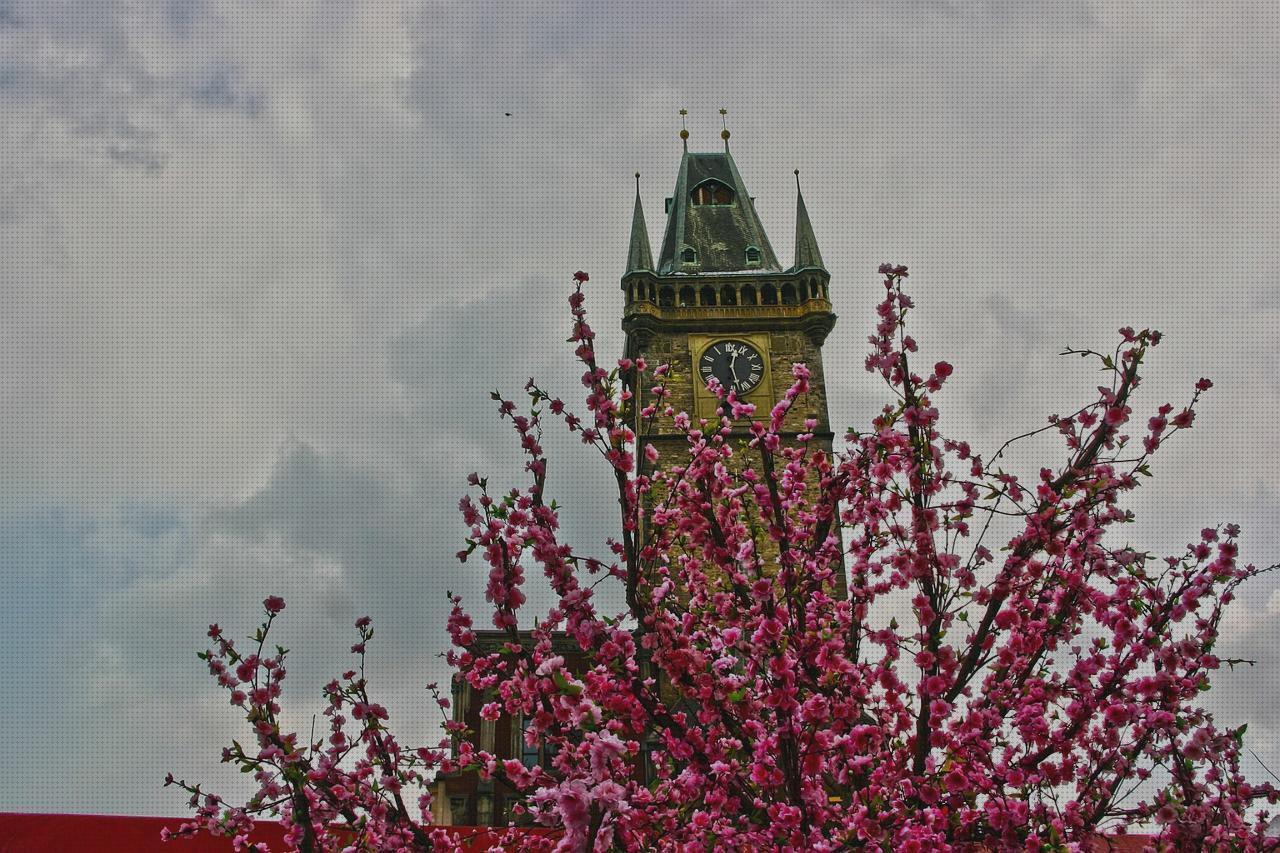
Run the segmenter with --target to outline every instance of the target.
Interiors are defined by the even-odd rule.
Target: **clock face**
[[[764,361],[760,352],[748,343],[738,340],[723,340],[713,344],[704,351],[700,359],[699,371],[704,383],[715,377],[726,392],[733,391],[740,395],[746,394],[760,385],[764,375]]]

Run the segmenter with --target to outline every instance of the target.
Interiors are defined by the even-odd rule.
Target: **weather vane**
[[[722,120],[722,129],[721,136],[724,141],[726,151],[728,151],[728,141],[730,137],[730,133],[727,128],[727,124],[726,120],[727,112],[726,108],[720,108],[719,112]]]
[[[682,108],[678,111],[681,118],[682,129],[679,134],[685,149],[687,152],[687,143],[689,136],[686,124],[686,118],[688,114],[688,109]]]

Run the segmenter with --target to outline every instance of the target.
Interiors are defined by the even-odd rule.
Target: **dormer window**
[[[716,180],[709,180],[703,182],[693,189],[691,196],[692,204],[697,206],[708,205],[732,205],[734,201],[734,193],[728,186]]]
[[[747,246],[745,253],[745,259],[748,267],[758,267],[761,262],[761,252],[759,248],[755,246]]]
[[[697,253],[694,248],[686,246],[681,250],[681,261],[685,264],[695,264],[697,261]]]

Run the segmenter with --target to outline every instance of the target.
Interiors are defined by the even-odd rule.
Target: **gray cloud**
[[[620,350],[618,290],[636,169],[654,234],[678,156],[676,109],[689,107],[693,148],[718,147],[718,107],[728,107],[733,150],[780,256],[789,259],[794,207],[791,169],[799,167],[841,319],[824,352],[835,422],[860,423],[880,407],[880,390],[860,368],[882,260],[910,263],[924,356],[954,361],[958,373],[940,399],[948,427],[985,449],[1079,402],[1096,381],[1085,363],[1056,356],[1064,346],[1107,346],[1119,325],[1158,326],[1169,336],[1153,358],[1141,405],[1181,401],[1200,374],[1216,380],[1195,428],[1172,447],[1139,498],[1135,541],[1174,552],[1205,523],[1240,520],[1248,559],[1276,560],[1278,358],[1276,94],[1280,16],[1268,2],[1163,3],[1158,21],[1142,3],[886,2],[865,4],[645,5],[395,2],[250,4],[218,0],[90,3],[0,0],[0,364],[0,554],[43,631],[58,625],[39,694],[72,706],[5,750],[26,770],[0,789],[0,806],[181,812],[181,803],[152,787],[166,768],[218,779],[214,758],[231,718],[191,656],[210,620],[249,630],[262,596],[283,593],[301,715],[345,659],[349,621],[368,610],[379,623],[378,673],[410,734],[432,735],[418,686],[439,675],[445,588],[479,599],[484,572],[452,560],[462,534],[454,504],[471,469],[517,484],[521,458],[486,395],[495,388],[516,396],[530,374],[570,400],[580,385],[563,343],[567,275],[584,268],[602,351]],[[565,460],[551,471],[572,541],[598,544],[611,519],[607,477],[587,460]],[[1220,713],[1248,718],[1273,769],[1280,764],[1272,669],[1224,681]],[[1247,593],[1231,642],[1269,648],[1280,623],[1268,580]],[[121,782],[107,793],[54,754],[68,742],[80,763]],[[1037,468],[1051,443],[1031,446],[1011,463]],[[573,457],[574,441],[553,436],[557,459]],[[33,651],[34,636],[5,628]]]

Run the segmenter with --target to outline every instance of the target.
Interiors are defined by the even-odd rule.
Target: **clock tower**
[[[719,402],[706,384],[712,376],[756,407],[756,418],[764,417],[793,381],[792,365],[803,362],[810,369],[810,390],[797,399],[783,425],[784,443],[804,432],[807,418],[818,422],[809,446],[830,452],[832,446],[821,349],[836,320],[828,294],[830,276],[823,263],[798,184],[794,262],[785,269],[778,260],[728,146],[728,130],[723,131],[724,152],[690,153],[687,131],[680,131],[684,144],[672,196],[666,199],[666,228],[656,264],[651,250],[638,184],[626,269],[621,280],[625,306],[622,323],[628,359],[643,358],[651,366],[670,364],[670,405],[696,419],[716,419]],[[668,424],[644,434],[634,422],[641,461],[645,444],[653,444],[664,460],[679,459],[686,447],[685,439]],[[649,403],[649,390],[642,381],[633,390],[632,418]],[[740,425],[742,439],[749,438],[745,422]]]

